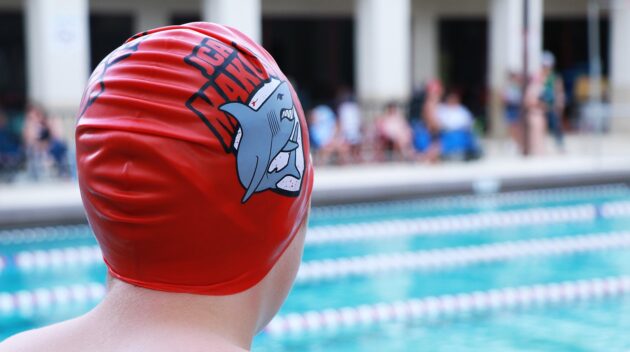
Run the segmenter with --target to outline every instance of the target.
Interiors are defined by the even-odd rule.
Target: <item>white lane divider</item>
[[[78,264],[86,265],[103,263],[101,249],[97,246],[82,246],[80,247],[69,247],[61,249],[40,250],[28,251],[23,251],[19,252],[9,260],[4,259],[5,262],[12,262],[17,269],[26,271],[36,269],[44,269],[67,266]]]
[[[608,218],[624,216],[630,216],[630,201],[607,203],[601,206],[587,205],[528,209],[498,212],[384,221],[369,223],[359,223],[316,227],[309,230],[305,243],[312,245],[359,240],[386,239],[394,237],[439,234],[488,228],[507,227],[521,225],[546,224],[558,223],[570,221],[583,221],[592,220],[598,217]],[[0,257],[0,271],[12,264],[22,270],[26,270],[76,264],[90,264],[102,262],[102,256],[98,246],[84,246],[61,249],[26,251],[20,252],[12,258]],[[407,254],[405,258],[376,260],[380,263],[384,260],[408,263],[399,265],[411,265],[414,260]],[[331,268],[340,266],[320,262],[317,267]],[[313,271],[306,266],[305,274],[308,278]],[[322,269],[323,273],[332,269]],[[317,272],[321,269],[311,269]]]
[[[470,205],[476,206],[486,204],[506,206],[531,202],[544,202],[572,200],[588,197],[590,198],[594,195],[600,196],[607,196],[630,195],[630,188],[625,183],[616,184],[555,188],[538,190],[516,191],[492,194],[447,196],[436,198],[350,204],[314,207],[311,213],[312,217],[336,217],[352,215],[362,215],[377,214],[385,212],[397,212],[401,210],[445,209],[460,208]]]
[[[526,224],[539,224],[593,219],[598,216],[609,217],[630,216],[630,202],[624,201],[607,203],[599,207],[591,204],[576,206],[539,208],[520,210],[494,212],[483,214],[470,214],[385,221],[369,223],[356,223],[341,225],[319,226],[310,228],[306,241],[314,244],[393,235],[404,236],[414,234],[457,231],[491,227],[510,226]],[[73,239],[83,239],[92,237],[92,232],[88,225],[75,225],[4,230],[0,230],[0,245],[25,244]]]
[[[609,203],[602,207],[601,212],[601,216],[608,218],[621,217],[630,215],[630,201],[621,201],[617,202],[613,202]]]
[[[389,272],[397,270],[434,270],[456,266],[470,265],[476,263],[493,262],[535,256],[570,254],[590,251],[625,248],[630,247],[630,232],[623,233],[611,233],[603,235],[584,235],[558,238],[517,241],[441,249],[427,250],[403,253],[386,254],[323,260],[309,261],[302,264],[296,280],[301,283],[327,279],[337,279],[348,276],[355,276]]]
[[[0,292],[0,315],[7,315],[21,311],[31,311],[37,309],[53,308],[57,306],[68,304],[91,303],[100,301],[105,296],[105,285],[97,283],[89,283],[89,284],[65,286],[61,286],[49,288],[43,288],[32,290],[23,290],[12,293],[4,292]]]
[[[90,238],[92,234],[90,227],[86,224],[80,224],[78,225],[55,226],[45,227],[39,227],[19,229],[4,230],[0,231],[0,245],[25,244],[54,241],[72,239]]]
[[[405,219],[323,226],[316,227],[309,229],[306,239],[306,244],[321,244],[359,240],[367,240],[389,238],[396,236],[416,236],[434,234],[441,234],[453,232],[527,225],[535,225],[594,220],[599,217],[607,218],[625,216],[630,216],[630,202],[611,202],[598,206],[591,204],[582,205],[535,208],[495,212]]]
[[[429,270],[461,265],[470,265],[475,263],[500,261],[530,256],[568,254],[581,252],[630,247],[630,232],[597,235],[593,234],[547,239],[537,239],[441,249],[426,250],[413,252],[386,254],[323,260],[314,260],[303,263],[297,277],[298,282],[306,282],[327,279],[334,279],[354,275],[362,275],[399,270]],[[98,246],[85,246],[60,249],[28,251],[20,252],[10,259],[0,257],[0,271],[8,266],[7,262],[12,263],[19,270],[28,271],[64,267],[74,265],[85,265],[102,264],[102,254]]]
[[[580,300],[594,300],[607,297],[619,297],[630,293],[630,277],[618,277],[519,287],[430,297],[387,303],[330,309],[289,314],[275,317],[265,329],[265,332],[273,336],[279,336],[324,330],[335,330],[339,328],[378,324],[393,321],[404,321],[484,311],[498,311],[532,306],[574,302]]]

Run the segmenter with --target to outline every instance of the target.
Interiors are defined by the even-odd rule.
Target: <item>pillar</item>
[[[611,75],[610,79],[611,89],[612,115],[612,123],[611,128],[613,132],[630,132],[630,65],[628,65],[630,54],[630,0],[615,0],[612,5],[612,10],[610,11],[611,21]]]
[[[136,11],[134,22],[134,33],[140,33],[152,29],[169,25],[170,23],[169,13],[167,8],[161,7],[159,2],[157,2],[151,6],[143,6]]]
[[[249,36],[255,41],[260,43],[262,36],[262,25],[261,0],[203,0],[202,9],[203,20],[217,23],[233,27],[241,31]]]
[[[503,93],[508,79],[508,73],[512,71],[522,73],[524,56],[524,20],[525,0],[494,0],[490,1],[489,18],[490,29],[489,34],[488,71],[489,75],[488,79],[490,90],[490,134],[494,137],[504,137],[506,133],[506,125],[504,115]],[[529,0],[528,16],[529,24],[529,32],[527,37],[528,53],[528,71],[530,75],[539,71],[541,66],[542,49],[542,40],[543,8],[542,0]]]
[[[489,60],[488,64],[489,84],[491,94],[490,101],[490,132],[493,137],[503,137],[506,133],[506,126],[504,117],[503,92],[506,86],[509,72],[516,72],[521,73],[523,68],[523,0],[494,0],[490,2],[489,17],[489,50],[488,54]]]
[[[434,10],[429,7],[426,2],[415,2],[414,5],[412,25],[413,47],[412,68],[414,80],[413,84],[418,85],[438,76],[438,67],[437,63],[438,51],[437,16]]]
[[[32,101],[38,103],[51,112],[59,114],[75,113],[81,99],[84,87],[88,78],[90,65],[89,54],[89,17],[88,0],[25,0],[26,21],[28,97]]]
[[[402,101],[409,98],[411,87],[411,13],[410,0],[356,0],[355,19],[355,36],[356,84],[359,100],[366,103],[375,103],[380,104],[390,100]]]
[[[528,64],[530,75],[540,71],[542,63],[543,41],[543,23],[544,17],[543,0],[527,0],[529,3],[529,22],[528,45]]]

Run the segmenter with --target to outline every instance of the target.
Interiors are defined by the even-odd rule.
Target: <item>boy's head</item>
[[[136,35],[102,61],[91,76],[81,106],[76,129],[77,162],[81,192],[88,219],[101,247],[111,276],[128,283],[153,290],[210,295],[229,295],[245,291],[260,282],[276,265],[297,236],[301,253],[302,229],[306,222],[313,180],[307,130],[301,105],[295,92],[269,53],[238,31],[215,24],[193,23],[187,25],[164,27]],[[296,264],[289,264],[288,275],[295,275]]]
[[[461,95],[459,91],[451,88],[450,90],[449,88],[445,94],[444,100],[446,104],[455,106],[457,105],[461,105]]]

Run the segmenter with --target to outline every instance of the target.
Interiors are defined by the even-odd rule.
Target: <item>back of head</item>
[[[544,51],[542,54],[542,64],[543,68],[551,69],[554,68],[556,61],[555,55],[552,52],[548,51]]]
[[[88,219],[100,245],[111,275],[123,281],[150,289],[213,295],[234,294],[254,286],[269,272],[291,242],[307,215],[313,178],[305,119],[297,95],[273,59],[264,49],[236,30],[215,24],[192,23],[187,25],[163,27],[134,36],[104,59],[92,74],[82,102],[76,130],[77,162],[81,192]]]

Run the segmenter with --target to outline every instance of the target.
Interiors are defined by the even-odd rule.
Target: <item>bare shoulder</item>
[[[74,322],[72,320],[42,328],[28,331],[15,335],[0,343],[0,352],[23,352],[48,351],[52,352],[61,351],[73,351],[72,342],[72,337],[79,334],[72,334]]]
[[[25,352],[34,351],[41,348],[42,345],[40,332],[45,329],[38,329],[25,332],[15,335],[0,343],[0,352]]]

